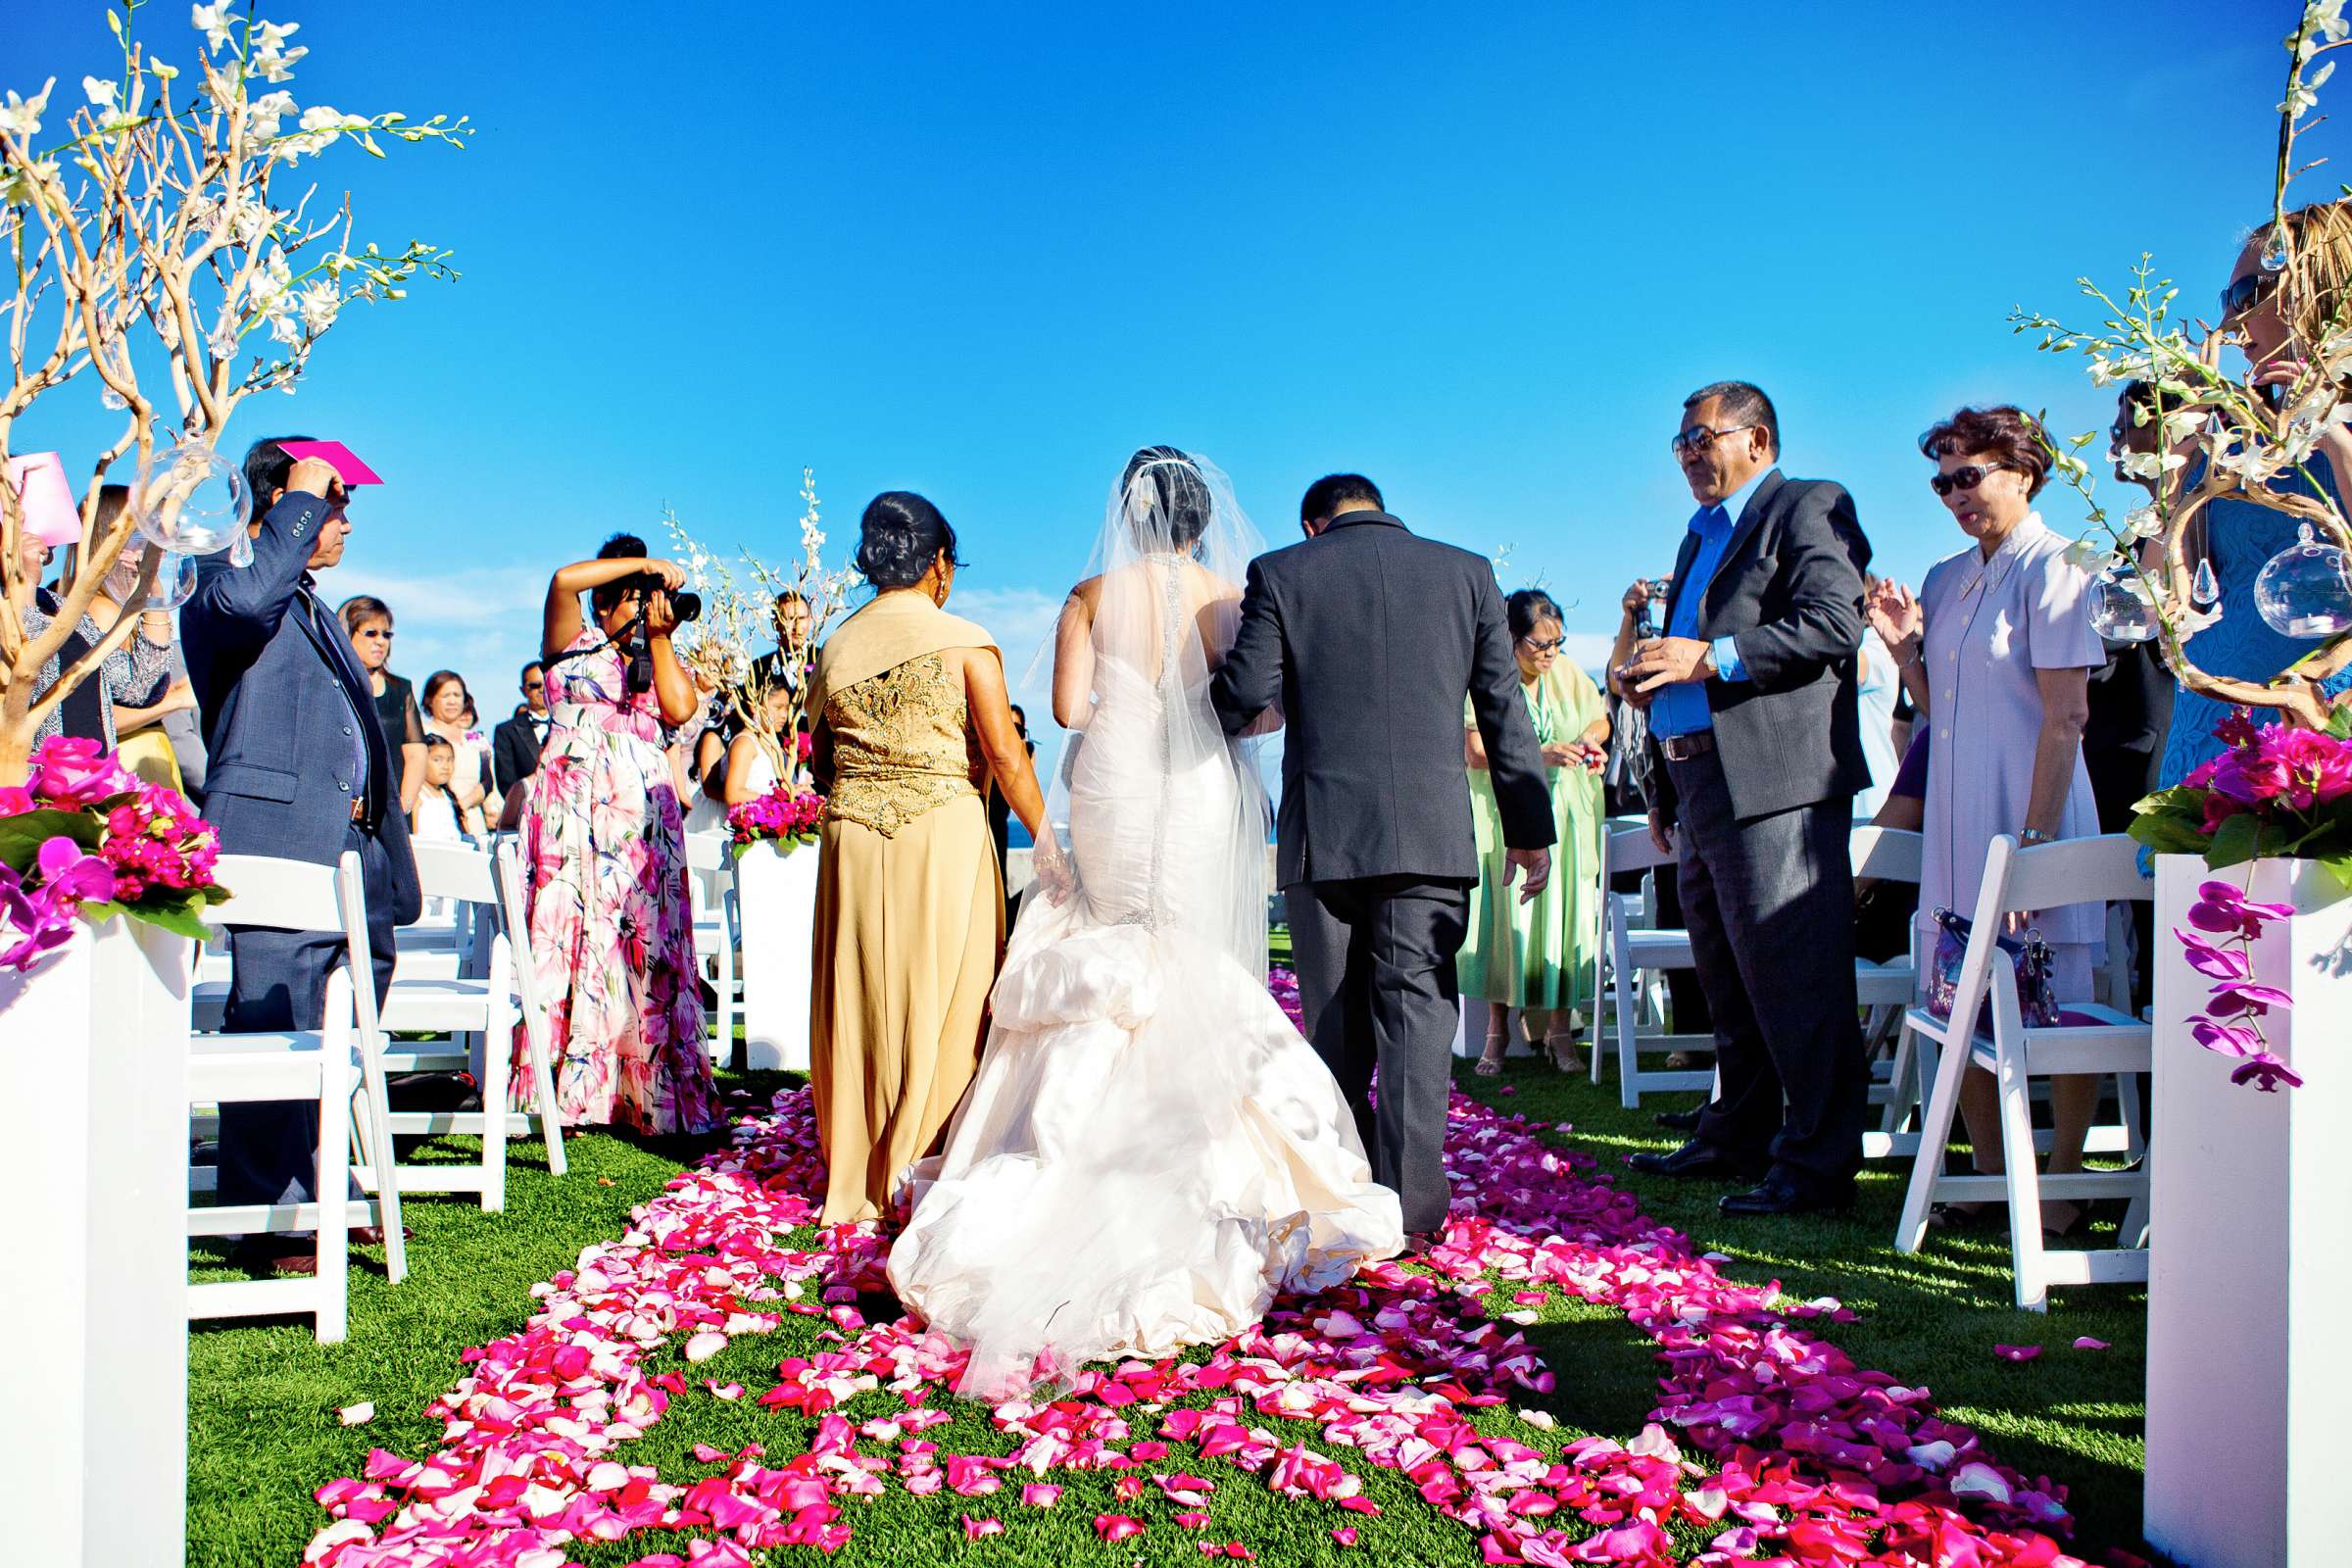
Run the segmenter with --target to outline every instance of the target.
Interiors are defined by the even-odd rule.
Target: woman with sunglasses
[[[2261,264],[2272,225],[2258,224],[2241,249],[2221,298],[2221,338],[2237,344],[2249,365],[2247,383],[2270,398],[2304,375],[2315,345],[2335,336],[2352,302],[2352,201],[2309,206],[2285,216],[2290,242],[2288,266],[2274,271]],[[2313,643],[2287,638],[2265,623],[2253,601],[2254,580],[2272,558],[2297,541],[2295,518],[2246,499],[2226,497],[2209,503],[2193,532],[2202,535],[2202,559],[2211,565],[2221,618],[2195,634],[2190,657],[2208,673],[2265,683],[2312,651]],[[2212,732],[2230,710],[2226,703],[2181,688],[2177,694],[2159,773],[2159,787],[2171,787],[2224,749]],[[2352,436],[2339,424],[2326,432],[2300,473],[2290,470],[2273,481],[2279,492],[2327,496],[2352,516]],[[2184,494],[2203,480],[2201,462],[2176,471]],[[2320,689],[2338,700],[2352,683],[2352,670],[2325,681]]]
[[[362,667],[368,675],[384,736],[400,758],[399,793],[403,814],[413,811],[423,782],[426,739],[420,710],[411,683],[387,669],[394,634],[393,614],[383,600],[363,594],[343,601],[337,612]]]
[[[1922,452],[1938,466],[1929,482],[1972,544],[1930,569],[1917,600],[1897,582],[1882,580],[1868,601],[1869,621],[1886,645],[1930,737],[1918,930],[1923,952],[1934,952],[1936,908],[1973,913],[1991,839],[2010,833],[2027,846],[2098,833],[2096,806],[2080,744],[2088,712],[2088,676],[2106,658],[2090,617],[2089,576],[2065,559],[2069,540],[2044,524],[2031,505],[2048,477],[2049,450],[2036,420],[2012,406],[1961,410],[1921,438]],[[2055,994],[2061,1002],[2089,997],[2096,949],[2104,941],[2104,906],[2076,905],[2035,912],[2025,921],[2052,948]],[[2096,1076],[2054,1079],[2051,1173],[2078,1171],[2098,1090]],[[1997,1096],[1991,1075],[1971,1067],[1960,1103],[1981,1174],[2002,1171]],[[2066,1235],[2079,1227],[2085,1211],[2078,1204],[2056,1200],[2044,1204],[2044,1226]],[[1974,1218],[1984,1204],[1948,1204],[1947,1218]]]
[[[1590,676],[1561,656],[1562,614],[1548,593],[1530,587],[1510,594],[1505,605],[1522,689],[1546,767],[1555,819],[1554,873],[1541,896],[1524,903],[1507,879],[1504,839],[1485,750],[1473,715],[1465,706],[1465,749],[1482,874],[1469,906],[1468,933],[1456,960],[1461,994],[1489,1003],[1489,1025],[1477,1072],[1488,1077],[1501,1071],[1510,1009],[1519,1007],[1529,1043],[1541,1039],[1557,1068],[1578,1073],[1586,1067],[1575,1043],[1579,1008],[1591,1004],[1592,963],[1598,937],[1598,825],[1603,813],[1601,773],[1611,730],[1604,698]]]

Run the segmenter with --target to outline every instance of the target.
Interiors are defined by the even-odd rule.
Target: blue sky
[[[346,440],[384,473],[330,593],[380,592],[400,615],[395,669],[461,668],[494,719],[535,636],[546,573],[623,526],[653,536],[666,504],[708,544],[792,554],[801,467],[813,466],[837,553],[874,491],[914,487],[938,501],[965,540],[956,607],[996,628],[1018,673],[1079,566],[1115,470],[1135,445],[1167,440],[1215,458],[1270,541],[1293,539],[1299,489],[1333,467],[1371,472],[1414,527],[1489,554],[1512,546],[1507,586],[1538,577],[1569,606],[1569,630],[1599,639],[1628,578],[1666,569],[1691,503],[1663,447],[1690,388],[1722,375],[1758,379],[1781,405],[1788,470],[1847,482],[1884,569],[1913,581],[1960,540],[1926,486],[1916,434],[1964,400],[2046,405],[2064,431],[2105,426],[2112,407],[2070,363],[2035,355],[2005,323],[2017,303],[2080,317],[2079,272],[2121,285],[2142,249],[2209,302],[2246,225],[2265,211],[2290,4],[2202,5],[1631,7],[1574,5],[1053,7],[416,4],[267,6],[314,50],[291,84],[302,104],[471,116],[471,149],[337,150],[311,167],[387,246],[417,234],[455,249],[464,279],[344,316],[296,397],[250,400],[221,445],[294,427]],[[21,0],[0,57],[0,87],[105,71],[109,40],[95,0]],[[33,408],[12,444],[87,452],[116,427],[86,377]],[[197,38],[170,0],[140,12],[141,33],[184,58]]]

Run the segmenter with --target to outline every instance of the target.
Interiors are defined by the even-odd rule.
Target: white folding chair
[[[1916,937],[1902,956],[1881,962],[1855,957],[1857,1003],[1866,1011],[1865,1036],[1872,1053],[1891,1035],[1892,1051],[1885,1083],[1874,1080],[1870,1093],[1871,1102],[1883,1107],[1880,1127],[1864,1133],[1864,1158],[1879,1159],[1914,1152],[1918,1134],[1901,1130],[1922,1095],[1912,1036],[1899,1026],[1903,1014],[1916,996],[1918,981]],[[1854,879],[1916,885],[1920,882],[1924,840],[1919,832],[1856,823],[1848,841]]]
[[[382,1034],[375,1054],[387,1072],[475,1072],[475,1052],[467,1037],[478,1040],[480,1110],[392,1111],[388,1120],[394,1133],[478,1135],[482,1153],[476,1164],[394,1165],[391,1172],[405,1193],[475,1193],[485,1212],[504,1211],[508,1136],[539,1132],[548,1146],[551,1169],[562,1172],[561,1132],[544,1047],[543,1027],[524,1029],[537,1111],[529,1114],[509,1109],[510,1066],[519,1007],[514,946],[499,927],[502,900],[491,854],[458,843],[425,841],[413,843],[420,892],[466,913],[462,923],[478,934],[486,951],[483,975],[421,973],[397,968],[378,1017]],[[427,1042],[394,1041],[394,1033],[437,1036]]]
[[[233,896],[201,911],[209,924],[342,933],[346,962],[328,977],[319,1028],[235,1034],[190,1030],[187,1093],[191,1105],[315,1099],[320,1113],[314,1202],[189,1207],[188,1235],[209,1236],[313,1231],[316,1241],[316,1276],[188,1286],[186,1309],[190,1319],[283,1314],[312,1314],[319,1343],[343,1341],[348,1319],[348,1229],[374,1222],[384,1233],[388,1275],[395,1283],[407,1274],[397,1189],[387,1187],[374,1201],[348,1198],[350,1184],[368,1169],[353,1159],[355,1092],[360,1105],[357,1127],[370,1151],[391,1148],[382,1080],[365,1046],[373,1020],[372,970],[359,856],[348,851],[334,867],[271,858],[223,855],[216,875]]]
[[[705,960],[714,960],[716,1004],[710,1021],[709,1050],[714,1060],[723,1061],[732,1054],[740,998],[736,955],[740,940],[740,924],[732,872],[730,839],[722,832],[709,832],[686,835],[688,868],[692,894],[695,948],[699,966]]]
[[[1657,851],[1645,825],[1612,826],[1606,834],[1602,875],[1602,958],[1607,967],[1595,989],[1592,1079],[1599,1082],[1605,1042],[1601,1019],[1613,1020],[1622,1106],[1638,1108],[1642,1093],[1711,1089],[1715,1077],[1711,1069],[1673,1070],[1642,1068],[1641,1054],[1686,1050],[1713,1051],[1713,1035],[1664,1033],[1663,975],[1668,971],[1695,967],[1688,931],[1655,926],[1648,899],[1610,891],[1616,875],[1674,863],[1674,856]],[[1657,1027],[1644,1026],[1653,1017]]]
[[[1992,839],[1949,1018],[1936,1018],[1921,1004],[1907,1009],[1904,1027],[1920,1041],[1923,1073],[1930,1045],[1938,1057],[1896,1238],[1897,1250],[1914,1253],[1924,1242],[1932,1202],[1944,1197],[2008,1202],[2017,1306],[2043,1312],[2049,1285],[2144,1281],[2149,1278],[2145,1236],[2149,1162],[2133,1075],[2151,1070],[2153,1030],[2128,1013],[2087,999],[2058,999],[2075,1020],[2050,1027],[2025,1026],[2012,963],[1996,947],[2004,917],[2012,911],[2040,911],[2078,904],[2151,899],[2153,886],[2138,868],[2138,846],[2123,834],[2072,839],[2021,850],[2012,835]],[[2072,1074],[2116,1075],[2128,1146],[2142,1154],[2138,1169],[2042,1175],[2031,1113],[2031,1080]],[[1972,1061],[1994,1074],[1999,1091],[2003,1175],[1947,1175],[1943,1166],[1964,1070]],[[2039,1205],[2044,1197],[2082,1200],[2122,1196],[2132,1200],[2116,1249],[2044,1250]],[[1990,997],[1990,1035],[1977,1029],[1979,1011]]]

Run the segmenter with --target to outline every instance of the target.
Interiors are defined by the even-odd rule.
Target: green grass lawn
[[[319,1348],[305,1321],[191,1325],[188,1563],[225,1568],[294,1562],[326,1517],[309,1494],[327,1479],[357,1473],[371,1446],[418,1458],[435,1447],[440,1428],[421,1411],[460,1375],[459,1352],[520,1328],[529,1313],[529,1286],[573,1263],[582,1246],[620,1234],[628,1211],[710,1141],[645,1141],[589,1133],[569,1141],[570,1175],[551,1180],[535,1144],[515,1143],[507,1213],[489,1217],[464,1199],[412,1200],[411,1277],[397,1289],[384,1284],[379,1252],[357,1253],[348,1343]],[[1998,1236],[1936,1242],[1919,1258],[1891,1250],[1900,1181],[1891,1168],[1868,1174],[1852,1215],[1731,1223],[1716,1215],[1714,1187],[1635,1182],[1651,1213],[1737,1261],[1725,1271],[1747,1280],[1779,1279],[1796,1298],[1838,1295],[1861,1320],[1814,1325],[1861,1364],[1933,1389],[1945,1411],[1979,1429],[1996,1453],[2030,1475],[2043,1471],[2070,1486],[2086,1556],[2138,1541],[2144,1292],[2113,1287],[2059,1292],[2048,1318],[2013,1311]],[[839,1560],[852,1564],[1200,1562],[1199,1548],[1154,1491],[1134,1503],[1114,1502],[1107,1474],[1055,1474],[1066,1494],[1049,1512],[1020,1507],[1015,1485],[991,1497],[915,1496],[896,1488],[871,1503],[845,1503],[857,1535]],[[1387,1515],[1374,1522],[1272,1494],[1257,1479],[1215,1461],[1191,1466],[1218,1483],[1207,1539],[1244,1541],[1263,1563],[1477,1563],[1476,1538],[1423,1506],[1400,1476],[1359,1465],[1342,1448]],[[1554,1298],[1528,1332],[1559,1379],[1555,1393],[1525,1405],[1549,1411],[1559,1430],[1540,1432],[1507,1407],[1480,1412],[1481,1428],[1550,1446],[1588,1432],[1631,1438],[1655,1399],[1651,1343],[1619,1313]],[[811,1420],[708,1396],[698,1380],[741,1381],[757,1395],[783,1355],[811,1352],[823,1321],[790,1317],[774,1336],[744,1337],[693,1373],[694,1394],[619,1457],[685,1483],[712,1470],[691,1457],[697,1442],[732,1448],[756,1440],[781,1454],[805,1446]],[[1461,1081],[1497,1107],[1577,1125],[1576,1139],[1614,1170],[1622,1153],[1670,1146],[1647,1113],[1619,1110],[1613,1083],[1597,1091],[1533,1057],[1514,1057],[1501,1079]],[[957,1422],[924,1434],[946,1452],[1006,1452],[980,1406],[957,1406]],[[675,1535],[658,1534],[608,1546],[574,1547],[574,1560],[615,1568],[653,1550],[683,1550]],[[1090,1521],[1107,1510],[1148,1519],[1150,1532],[1113,1547],[1095,1540]],[[1005,1517],[1006,1534],[966,1544],[958,1515]],[[2040,1360],[2017,1365],[1993,1356],[1995,1343],[2046,1345]],[[1363,1526],[1361,1550],[1341,1551],[1327,1532],[1348,1521]],[[372,1400],[373,1422],[343,1429],[336,1408]],[[782,1079],[722,1076],[723,1085],[764,1095]],[[879,1394],[851,1406],[853,1417],[887,1413],[896,1399]],[[2114,1345],[2098,1354],[2067,1348],[2085,1333]],[[191,1277],[230,1277],[208,1260]],[[778,1563],[807,1553],[784,1547],[766,1555]]]

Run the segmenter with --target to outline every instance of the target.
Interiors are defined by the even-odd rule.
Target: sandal
[[[1578,1047],[1575,1035],[1569,1032],[1554,1032],[1547,1035],[1544,1042],[1547,1054],[1556,1069],[1565,1074],[1584,1074],[1590,1069]]]
[[[1487,1036],[1484,1049],[1474,1067],[1474,1071],[1478,1076],[1491,1077],[1499,1075],[1503,1067],[1503,1055],[1507,1049],[1507,1036],[1501,1032],[1494,1032]]]

